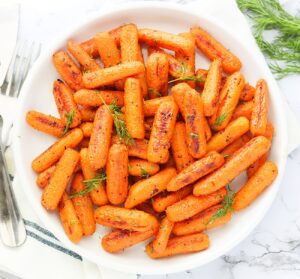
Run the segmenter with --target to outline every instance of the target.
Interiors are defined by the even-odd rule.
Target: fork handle
[[[24,223],[17,204],[12,188],[11,182],[9,177],[7,165],[6,160],[4,154],[4,148],[0,142],[0,234],[3,244],[10,247],[15,247],[19,246],[25,242],[26,238],[26,231]]]

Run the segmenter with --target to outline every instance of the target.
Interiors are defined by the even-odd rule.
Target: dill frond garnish
[[[67,121],[63,134],[64,135],[69,131],[70,127],[71,124],[72,126],[74,115],[74,110],[73,108],[70,112],[65,115],[65,116],[67,119]]]

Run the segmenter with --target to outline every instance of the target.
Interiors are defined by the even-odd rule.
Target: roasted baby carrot
[[[67,52],[63,51],[59,51],[53,55],[53,63],[59,74],[71,89],[76,91],[82,88],[82,75],[81,71],[75,63],[68,54]]]
[[[81,107],[80,108],[81,118],[83,122],[88,121],[86,122],[90,122],[94,121],[94,119],[96,114],[97,108],[92,107],[88,106],[83,106]]]
[[[246,83],[244,87],[242,93],[241,91],[240,100],[243,101],[249,101],[253,99],[255,94],[255,88],[248,83]]]
[[[95,90],[81,89],[74,94],[75,103],[85,106],[97,107],[103,104],[103,100],[106,104],[112,104],[110,103],[114,102],[119,106],[123,106],[124,104],[124,92],[122,91],[100,90]]]
[[[93,188],[89,193],[92,200],[93,204],[100,206],[107,204],[108,202],[104,181],[95,181],[93,184]],[[80,162],[82,170],[85,180],[90,180],[90,181],[96,178],[98,174],[97,172],[93,170],[90,166],[89,161],[88,149],[83,147],[80,151]]]
[[[140,80],[135,78],[127,78],[125,82],[124,91],[125,116],[126,127],[131,138],[143,139],[145,135],[144,119],[143,106],[143,96],[141,91]]]
[[[128,148],[128,155],[134,157],[140,158],[141,159],[145,159],[146,161],[147,157],[148,141],[149,140],[144,139],[142,140],[135,140],[134,144],[129,145]]]
[[[170,221],[177,222],[188,219],[189,218],[208,208],[221,202],[224,198],[227,192],[225,187],[224,187],[210,194],[206,195],[202,195],[198,197],[193,195],[190,195],[167,208],[166,211],[167,216]]]
[[[91,38],[85,41],[80,44],[83,49],[93,58],[97,58],[99,55],[99,53],[98,53],[94,39],[95,38]]]
[[[72,182],[70,191],[71,195],[75,195],[72,198],[73,205],[75,209],[78,218],[82,226],[84,236],[85,235],[91,235],[95,232],[96,228],[96,225],[94,217],[94,212],[93,205],[91,199],[89,195],[76,195],[76,193],[83,191],[86,187],[84,183],[83,184],[84,179],[82,174],[81,173],[77,173],[74,178]]]
[[[113,120],[110,112],[108,108],[103,105],[97,111],[95,116],[93,128],[90,140],[89,147],[89,158],[90,166],[95,170],[102,168],[105,166],[107,160],[109,148],[110,146],[111,136],[113,125]]]
[[[190,40],[187,39],[179,35],[177,35],[152,29],[146,28],[142,29],[139,29],[139,40],[144,43],[145,43],[150,46],[166,48],[174,51],[181,52],[188,54],[193,46]]]
[[[185,95],[193,89],[185,83],[179,83],[171,88],[171,94],[179,108],[179,110],[184,119],[185,117],[185,107],[184,103]]]
[[[147,158],[150,162],[157,163],[166,163],[169,157],[169,153],[170,141],[172,137],[178,111],[178,107],[175,102],[172,100],[163,103],[160,105],[155,115],[155,116],[148,146],[147,153]]]
[[[241,66],[241,63],[239,59],[206,31],[199,27],[193,27],[189,30],[194,36],[196,41],[196,45],[201,52],[205,55],[211,60],[217,59],[217,58],[221,59],[222,63],[222,67],[224,71],[228,73],[232,73],[240,70]]]
[[[134,231],[143,231],[154,230],[158,227],[158,222],[156,218],[152,215],[142,211],[134,209],[127,209],[109,205],[104,206],[100,207],[95,210],[95,219],[97,223],[109,227],[122,229]]]
[[[273,162],[269,161],[264,163],[242,187],[236,194],[234,198],[234,210],[238,211],[248,206],[274,181],[277,176],[278,172],[277,166]]]
[[[212,132],[208,122],[206,118],[204,116],[203,120],[203,124],[204,128],[205,136],[207,142],[211,139],[212,135]]]
[[[248,167],[265,153],[269,150],[271,143],[268,139],[262,136],[259,136],[252,139],[248,142],[241,148],[235,152],[231,159],[227,161],[224,165],[213,173],[196,183],[193,192],[196,196],[208,194],[214,192],[222,187],[226,185],[243,171],[247,169]]]
[[[61,80],[55,80],[53,86],[53,93],[55,101],[60,117],[64,124],[65,126],[69,122],[70,122],[69,127],[72,128],[77,127],[81,122],[81,114],[74,99],[73,94],[70,88],[64,84]]]
[[[108,158],[106,166],[106,176],[107,174],[106,188],[108,200],[113,204],[120,204],[126,200],[128,189],[128,151],[126,145],[122,144],[113,144],[109,150]]]
[[[85,137],[90,137],[92,132],[93,126],[93,122],[85,122],[80,125],[80,129],[82,130],[84,138]]]
[[[37,177],[36,182],[39,187],[43,189],[49,184],[50,179],[54,172],[56,167],[54,164],[53,166],[52,166],[40,173],[39,174]]]
[[[141,203],[151,198],[166,189],[168,183],[176,174],[176,170],[173,168],[167,168],[146,179],[139,181],[130,187],[129,192],[125,204],[125,208],[132,208]]]
[[[161,103],[168,101],[170,101],[173,99],[172,96],[163,96],[165,97],[161,97],[149,100],[144,101],[144,116],[147,117],[154,116],[157,110]]]
[[[172,231],[174,224],[174,223],[168,220],[169,219],[165,217],[161,222],[156,236],[152,243],[152,246],[155,251],[155,252],[159,253],[163,252],[166,248]]]
[[[262,79],[257,82],[256,89],[254,97],[254,101],[251,118],[250,123],[250,130],[254,137],[255,136],[262,135],[265,133],[267,124],[268,102],[268,88],[267,84],[265,80]]]
[[[154,231],[153,230],[149,230],[144,232],[137,231],[121,230],[114,230],[103,237],[101,242],[103,247],[105,251],[112,253],[116,253],[130,247],[147,239],[153,236],[154,235]]]
[[[89,89],[96,88],[101,86],[110,85],[117,81],[125,78],[131,76],[137,75],[142,73],[146,70],[144,66],[141,62],[135,61],[131,62],[123,63],[110,67],[109,67],[95,71],[86,73],[84,74],[82,79],[84,87]]]
[[[254,105],[252,100],[248,101],[244,101],[237,105],[237,106],[233,112],[232,117],[232,119],[235,119],[239,117],[243,116],[249,119],[250,121],[251,117],[253,108],[253,104]]]
[[[59,213],[61,222],[68,237],[72,242],[77,243],[80,241],[83,235],[83,229],[81,224],[78,218],[74,207],[72,202],[69,198],[66,192],[64,192],[63,196],[59,204]]]
[[[162,53],[152,53],[148,58],[146,65],[146,74],[148,87],[148,91],[150,99],[158,98],[159,97],[168,95],[168,60],[166,55]]]
[[[75,42],[70,40],[67,44],[67,47],[69,51],[72,55],[79,63],[82,67],[84,72],[85,71],[94,71],[100,69],[100,67],[97,63],[84,49],[80,44],[75,43]]]
[[[267,161],[269,154],[269,152],[268,152],[263,155],[256,161],[248,167],[247,171],[247,175],[249,179],[258,169],[261,166]],[[271,141],[272,141],[274,130],[274,129],[271,123],[267,123],[267,125],[265,133],[263,135]]]
[[[191,235],[174,237],[169,240],[166,248],[164,251],[160,252],[155,251],[151,243],[146,246],[146,252],[148,256],[154,259],[162,258],[164,257],[168,257],[180,254],[184,254],[206,250],[209,246],[209,240],[208,235],[201,233],[196,233],[198,234],[193,234]]]
[[[174,160],[176,165],[177,171],[181,171],[192,163],[194,162],[194,161],[193,157],[189,154],[189,152],[186,141],[186,134],[185,123],[181,122],[176,122],[173,134],[171,141],[171,147]]]
[[[210,151],[220,151],[244,134],[249,130],[249,120],[245,117],[240,117],[230,122],[226,128],[224,130],[220,131],[213,136],[207,144],[207,150]]]
[[[79,144],[83,138],[83,134],[81,130],[82,129],[76,128],[74,129],[73,129],[69,132],[63,137],[56,142],[36,158],[33,160],[32,165],[33,170],[37,172],[41,172],[47,169],[59,160],[66,148],[73,148]]]
[[[211,207],[196,215],[189,219],[179,222],[175,223],[172,232],[176,235],[178,236],[183,235],[187,235],[200,232],[221,226],[225,224],[230,221],[232,214],[230,210],[224,215],[217,218],[213,218],[213,217],[217,212],[219,210],[223,207],[219,204]]]
[[[139,159],[133,158],[135,159],[130,159],[128,165],[128,170],[129,174],[133,176],[146,177],[156,174],[160,169],[159,165],[155,163],[152,163],[146,160]]]
[[[224,157],[220,154],[214,151],[207,153],[207,155],[201,159],[196,161],[188,166],[184,169],[168,183],[167,190],[170,191],[177,191],[185,186],[194,182],[200,178],[212,172],[224,164]]]
[[[192,193],[193,189],[193,185],[189,185],[177,191],[173,192],[168,192],[166,191],[159,194],[153,198],[152,206],[156,212],[161,212],[165,211],[166,208],[179,201],[183,199],[187,196]]]
[[[40,112],[34,111],[28,111],[26,115],[26,120],[29,125],[36,129],[40,131],[57,137],[61,137],[64,134],[65,126],[62,120],[50,115],[46,115]]]
[[[221,153],[224,157],[227,160],[225,161],[229,160],[234,153],[235,152],[243,146],[250,140],[250,136],[246,134],[243,135],[224,148]]]
[[[219,92],[221,84],[222,74],[221,60],[219,59],[215,59],[211,64],[208,71],[207,76],[205,80],[204,88],[201,96],[202,96],[204,115],[208,117],[209,116],[211,116],[217,112],[219,96]]]
[[[238,104],[239,98],[244,86],[244,77],[240,72],[236,72],[228,77],[221,91],[220,96],[219,105],[216,113],[211,117],[210,122],[214,130],[219,131],[225,128],[231,119],[234,110]]]
[[[200,79],[202,80],[200,81],[199,82],[198,80],[197,85],[202,88],[204,87],[206,78],[207,78],[208,70],[204,69],[198,69],[196,72],[196,76]]]
[[[189,152],[194,158],[200,158],[204,156],[207,150],[205,133],[204,126],[204,120],[203,105],[200,94],[196,91],[191,88],[186,93],[184,97],[184,115],[186,127],[186,140]]]
[[[65,190],[69,182],[72,175],[79,160],[79,154],[77,151],[68,148],[64,152],[61,158],[57,164],[55,170],[50,179],[49,183],[46,187],[43,192],[41,201],[43,206],[48,210],[55,210],[57,207],[59,202],[62,197]]]

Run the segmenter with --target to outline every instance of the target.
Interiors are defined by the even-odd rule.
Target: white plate
[[[125,272],[145,274],[160,274],[177,272],[196,267],[209,262],[222,255],[235,246],[250,233],[263,217],[273,201],[279,187],[284,171],[287,154],[287,141],[286,122],[281,97],[276,84],[270,74],[264,61],[256,61],[249,48],[214,19],[210,18],[200,9],[196,11],[189,11],[181,6],[166,4],[136,3],[100,14],[75,28],[53,43],[51,47],[42,54],[27,78],[21,93],[20,108],[16,122],[16,134],[14,144],[17,169],[25,192],[36,212],[44,223],[64,244],[84,257],[100,265]],[[248,208],[233,217],[232,221],[223,227],[208,232],[211,242],[210,248],[203,252],[158,260],[149,259],[144,251],[144,244],[138,245],[118,254],[110,254],[105,252],[100,245],[100,239],[104,234],[104,229],[98,226],[96,233],[91,237],[85,238],[76,246],[67,239],[56,213],[48,213],[40,204],[41,190],[35,185],[36,175],[31,168],[31,161],[39,154],[54,142],[54,138],[38,132],[28,126],[25,121],[25,115],[28,110],[36,110],[57,115],[57,112],[52,94],[52,82],[59,77],[51,62],[52,53],[65,47],[67,40],[71,38],[80,41],[90,38],[97,32],[108,30],[125,23],[134,22],[140,27],[148,27],[176,33],[188,31],[189,27],[196,24],[200,25],[207,30],[240,58],[243,64],[242,71],[249,82],[254,85],[259,78],[265,78],[268,82],[270,93],[270,104],[269,117],[275,127],[276,132],[271,152],[271,158],[277,165],[279,169],[279,174],[275,182]],[[197,67],[206,68],[209,62],[203,57],[197,60]]]

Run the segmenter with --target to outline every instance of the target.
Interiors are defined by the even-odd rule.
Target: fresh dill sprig
[[[141,172],[141,173],[140,177],[143,178],[148,178],[150,176],[148,172],[143,168],[140,168]]]
[[[109,105],[108,106],[100,94],[99,96],[103,103],[107,108],[110,112],[113,119],[116,130],[117,133],[120,139],[125,140],[123,141],[127,144],[132,144],[133,140],[134,141],[132,137],[129,134],[127,129],[126,124],[124,120],[124,115],[121,110],[121,109],[117,104],[116,100],[113,100],[111,104]]]
[[[283,9],[277,0],[237,0],[239,8],[251,18],[253,22],[254,35],[257,43],[263,52],[269,59],[277,61],[282,61],[282,67],[271,63],[271,69],[278,79],[282,78],[290,74],[299,74],[300,70],[300,18],[296,16],[291,15]],[[271,42],[264,39],[264,32],[268,30],[274,30],[278,32],[276,36]]]
[[[191,75],[189,76],[182,76],[178,78],[171,80],[167,83],[170,83],[168,84],[176,82],[177,81],[188,81],[203,82],[205,81],[201,76],[197,75],[195,76]]]
[[[64,135],[69,131],[70,127],[70,126],[73,122],[74,114],[74,110],[73,108],[70,112],[65,115],[65,116],[67,119],[67,121],[63,134]]]
[[[105,181],[107,179],[106,175],[104,171],[100,171],[96,177],[92,179],[84,180],[83,183],[84,183],[86,187],[83,190],[70,195],[69,197],[72,198],[78,196],[84,196],[88,193],[90,192],[95,188],[99,186],[101,181]]]
[[[221,218],[227,214],[229,212],[234,212],[234,208],[233,207],[235,192],[230,189],[229,184],[227,187],[227,193],[224,198],[222,203],[222,207],[217,210],[209,220],[206,224],[207,225],[208,225],[215,221],[216,219]]]
[[[221,125],[222,125],[222,124],[224,121],[227,115],[227,113],[224,113],[220,115],[216,120],[212,127],[213,130],[216,130],[217,127]]]

